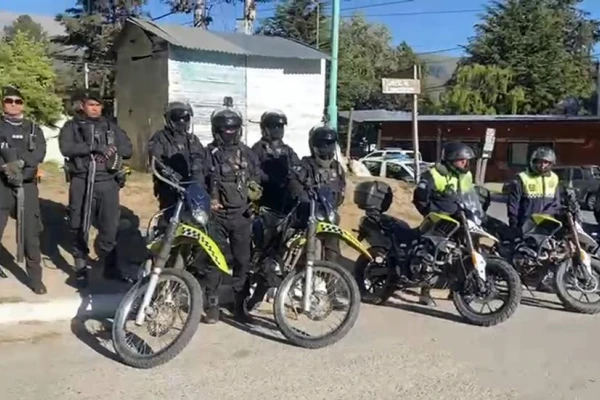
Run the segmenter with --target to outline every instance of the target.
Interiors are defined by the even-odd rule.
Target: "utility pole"
[[[316,6],[316,49],[319,49],[320,43],[320,1],[322,0],[313,0],[313,1]]]
[[[328,107],[329,125],[332,129],[337,130],[337,121],[338,117],[337,100],[338,64],[339,42],[340,9],[340,0],[332,0],[332,10],[331,49],[330,74],[329,87],[329,102]]]
[[[256,5],[255,0],[244,0],[244,30],[246,35],[251,35],[253,31],[253,24],[256,18]]]
[[[600,118],[600,61],[596,62],[596,95],[597,99],[596,108],[596,116]]]
[[[208,22],[206,14],[206,4],[205,0],[196,0],[194,8],[194,27],[203,29],[207,29]]]
[[[418,183],[420,178],[419,142],[418,125],[418,94],[414,93],[412,96],[413,103],[412,106],[412,126],[413,140],[414,162],[414,175],[415,183]],[[420,81],[420,65],[414,65],[413,70],[413,81]]]

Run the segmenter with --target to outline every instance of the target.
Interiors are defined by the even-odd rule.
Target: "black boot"
[[[208,296],[208,304],[205,311],[205,317],[204,322],[207,324],[215,324],[219,321],[220,317],[220,313],[218,300],[218,296]]]
[[[74,272],[74,276],[76,281],[79,286],[87,286],[89,283],[89,271],[90,267],[89,266],[84,258],[75,258]]]
[[[247,293],[246,291],[235,292],[234,300],[233,315],[235,319],[239,322],[246,324],[253,322],[253,317],[250,315],[249,310],[246,309]]]
[[[430,290],[429,288],[423,287],[421,290],[420,299],[419,297],[419,302],[421,305],[430,306],[435,306],[435,303],[432,298],[430,294]]]
[[[103,267],[103,278],[107,280],[118,281],[123,282],[127,282],[126,278],[118,268],[118,260],[116,248],[109,253],[105,256],[100,258],[100,263]]]

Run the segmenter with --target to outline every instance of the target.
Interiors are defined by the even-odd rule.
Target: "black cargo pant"
[[[24,221],[22,221],[24,230],[24,252],[26,263],[26,269],[29,279],[33,282],[42,282],[42,276],[40,240],[40,234],[43,229],[40,216],[39,195],[38,188],[36,183],[23,183],[24,195]],[[8,221],[9,216],[16,217],[17,213],[16,206],[17,208],[16,194],[11,197],[8,197],[2,200],[9,200],[0,204],[0,240],[1,240]]]
[[[105,267],[112,268],[117,268],[116,241],[120,216],[119,186],[114,178],[93,183],[94,187],[91,210],[92,218],[98,231],[95,246],[97,255],[104,263]],[[75,259],[85,260],[89,252],[88,243],[85,243],[83,226],[85,205],[86,178],[74,177],[71,181],[69,192],[69,226],[74,236],[73,255]]]
[[[250,217],[237,210],[233,212],[229,211],[212,213],[209,225],[209,233],[211,237],[217,244],[224,255],[230,267],[233,271],[233,290],[237,296],[241,296],[246,295],[243,293],[251,260],[251,229],[252,221]],[[218,296],[218,290],[222,280],[223,273],[213,266],[209,266],[206,272],[205,279],[205,288],[210,305],[212,298]]]

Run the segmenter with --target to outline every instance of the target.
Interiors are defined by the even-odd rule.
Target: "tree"
[[[511,75],[504,96],[494,96],[480,95],[481,101],[492,101],[482,105],[480,109],[506,110],[507,106],[503,103],[512,91],[523,91],[523,101],[519,101],[515,111],[519,113],[551,113],[559,103],[569,98],[588,98],[593,90],[592,61],[593,46],[599,41],[599,22],[589,18],[588,14],[576,8],[582,0],[496,0],[488,7],[482,22],[476,26],[476,36],[470,40],[466,48],[467,55],[459,64],[464,66],[477,64],[490,67],[495,66]],[[453,84],[458,84],[455,78],[450,82],[451,90]],[[496,87],[503,87],[503,82],[496,82]],[[445,99],[455,98],[457,92],[450,96]]]
[[[208,27],[213,21],[211,14],[212,9],[216,6],[224,4],[233,5],[240,3],[245,4],[245,0],[161,0],[163,3],[168,5],[171,9],[171,13],[194,14],[194,20],[199,19],[199,23],[204,27]],[[253,0],[248,6],[248,15],[247,17],[254,21],[256,14],[256,3],[269,3],[274,0]]]
[[[25,112],[36,122],[42,124],[54,124],[59,118],[63,107],[60,99],[55,93],[56,76],[53,70],[51,59],[46,55],[46,49],[43,42],[37,42],[25,32],[17,31],[10,41],[0,41],[0,86],[13,85],[19,88],[26,100],[26,107]]]
[[[104,97],[112,97],[113,93],[114,69],[111,64],[115,62],[115,55],[111,52],[113,43],[127,18],[140,16],[144,13],[142,9],[148,0],[77,0],[76,7],[67,10],[62,14],[58,15],[56,19],[64,25],[67,35],[56,40],[66,46],[72,46],[85,51],[84,61],[90,63],[92,70],[90,74],[90,86],[98,88]]]
[[[23,32],[30,36],[33,40],[38,42],[42,41],[46,41],[47,36],[40,24],[33,21],[29,15],[21,15],[14,20],[12,24],[4,27],[4,39],[9,41],[13,39],[18,32]]]
[[[294,0],[278,6],[273,16],[265,19],[258,28],[256,33],[271,36],[277,36],[299,41],[322,50],[330,48],[329,43],[329,20],[322,11],[324,2],[320,1],[318,4],[313,0]]]
[[[517,114],[525,99],[525,92],[523,88],[515,85],[515,75],[511,70],[493,66],[485,66],[477,64],[461,66],[455,74],[453,86],[441,96],[442,112],[449,114],[473,114],[478,115]]]

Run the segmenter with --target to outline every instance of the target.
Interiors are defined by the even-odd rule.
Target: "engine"
[[[515,246],[513,257],[513,263],[517,270],[527,276],[534,275],[539,269],[540,265],[549,263],[555,265],[565,260],[569,255],[569,251],[568,242],[564,240],[558,240],[551,238],[545,241],[541,244],[537,243],[533,238],[529,238]]]
[[[415,281],[428,281],[441,272],[444,265],[449,262],[450,250],[457,246],[452,243],[446,241],[444,245],[436,247],[433,242],[429,240],[425,240],[420,242],[413,247],[408,265],[411,279]]]

